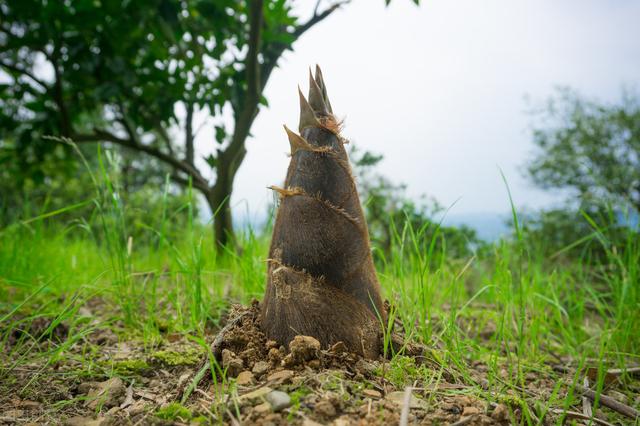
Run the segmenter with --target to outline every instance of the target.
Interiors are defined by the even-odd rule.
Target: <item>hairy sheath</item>
[[[377,358],[381,347],[381,325],[385,319],[380,289],[371,255],[367,227],[338,123],[334,116],[320,69],[316,67],[316,76],[310,75],[310,87],[308,101],[300,91],[300,112],[299,135],[285,127],[291,148],[291,160],[283,187],[270,187],[279,193],[280,199],[269,255],[268,280],[261,312],[261,323],[267,337],[285,345],[297,335],[314,336],[325,347],[341,341],[352,351],[369,358]]]

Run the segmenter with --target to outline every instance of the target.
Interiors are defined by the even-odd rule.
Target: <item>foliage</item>
[[[84,223],[96,233],[97,221],[85,220],[97,213],[96,204],[99,200],[96,194],[96,188],[92,179],[96,179],[99,187],[105,184],[103,176],[94,176],[85,168],[73,162],[68,169],[59,169],[55,160],[49,159],[39,165],[45,173],[43,182],[38,182],[36,177],[24,173],[21,179],[17,179],[18,174],[12,170],[0,169],[0,190],[4,196],[0,199],[0,228],[9,224],[22,221],[28,223],[37,217],[57,212],[54,216],[55,223]],[[132,182],[132,175],[128,173],[129,162],[115,151],[108,151],[104,155],[107,161],[114,163],[108,165],[108,175],[122,204],[126,206],[123,210],[128,235],[137,243],[145,244],[157,241],[156,229],[162,229],[163,234],[169,237],[177,237],[186,227],[188,218],[186,210],[190,198],[187,192],[178,191],[167,183],[154,178],[146,182]],[[97,164],[89,165],[98,169],[97,158],[92,147],[87,150],[87,160]],[[192,205],[193,214],[197,215],[198,210],[197,205]],[[59,151],[63,151],[63,146],[59,144]]]
[[[0,161],[18,157],[20,173],[28,172],[33,182],[43,186],[49,160],[56,159],[58,167],[69,167],[69,148],[56,146],[41,137],[47,135],[68,137],[79,143],[106,143],[119,146],[128,151],[128,175],[140,177],[134,181],[163,178],[168,172],[176,184],[186,187],[189,183],[203,195],[215,217],[216,238],[221,247],[232,240],[233,230],[229,202],[236,173],[246,154],[245,141],[261,105],[268,105],[262,92],[281,55],[305,32],[331,14],[346,2],[330,2],[322,11],[318,2],[310,18],[303,20],[294,13],[293,2],[285,0],[193,0],[188,2],[177,0],[79,0],[71,2],[28,0],[13,0],[0,3],[0,69],[4,72],[0,92],[0,151],[11,150],[13,155],[0,155]],[[214,152],[201,159],[196,158],[195,141],[198,130],[196,116],[206,117],[202,124],[215,126]],[[223,124],[230,113],[233,118],[233,129]]]
[[[436,218],[444,213],[444,209],[433,199],[424,198],[417,202],[409,198],[405,192],[405,185],[392,183],[389,179],[375,171],[375,166],[381,162],[384,156],[365,151],[361,152],[352,146],[350,153],[355,175],[369,228],[370,237],[374,246],[381,250],[377,253],[379,261],[381,256],[390,256],[393,239],[403,239],[409,237],[402,233],[403,225],[409,225],[411,229],[422,230],[420,244],[435,242],[433,252],[439,255],[445,252],[448,258],[457,259],[462,259],[470,257],[477,246],[481,243],[474,230],[466,226],[454,227],[441,226]]]
[[[638,235],[637,221],[640,210],[640,96],[625,92],[620,103],[610,105],[584,99],[575,92],[565,88],[555,97],[549,100],[546,109],[539,111],[537,117],[540,121],[534,124],[533,139],[539,149],[537,155],[529,164],[528,171],[533,182],[546,189],[566,189],[572,198],[562,207],[527,215],[525,222],[527,244],[532,252],[554,257],[572,257],[579,258],[588,263],[606,261],[608,250],[615,246],[619,250],[625,246],[628,235]],[[608,236],[603,242],[603,233]]]
[[[629,235],[637,235],[639,231],[637,224],[628,213],[624,214],[611,206],[586,204],[577,209],[573,206],[569,205],[559,208],[545,210],[525,215],[523,219],[525,242],[530,252],[554,258],[563,259],[569,258],[580,259],[586,263],[602,262],[607,260],[607,250],[613,249],[623,253]],[[603,232],[606,237],[606,241],[603,245]]]
[[[590,204],[608,201],[618,206],[630,205],[640,213],[640,96],[632,93],[625,93],[620,103],[610,105],[584,99],[575,92],[565,89],[549,101],[548,107],[537,115],[543,124],[534,126],[533,139],[539,150],[536,157],[530,163],[528,170],[534,182],[544,188],[569,189],[576,194],[578,200]]]
[[[136,154],[129,163],[129,175],[139,175],[143,181],[150,176],[162,179],[169,172],[176,183],[185,186],[190,179],[194,188],[202,192],[214,211],[221,207],[219,237],[222,242],[232,230],[228,202],[234,176],[245,155],[244,143],[260,103],[267,104],[261,93],[280,56],[302,33],[334,11],[339,5],[335,4],[323,11],[317,11],[309,21],[302,22],[293,13],[291,2],[283,0],[262,1],[158,0],[131,1],[127,0],[81,0],[70,3],[17,0],[0,4],[0,67],[10,79],[0,86],[0,141],[12,140],[11,147],[21,161],[20,170],[31,172],[42,185],[47,158],[67,157],[71,151],[42,139],[43,135],[68,136],[78,143],[105,142],[121,146]],[[218,178],[213,185],[196,161],[194,142],[197,131],[194,117],[197,112],[212,117],[216,130],[216,150],[201,163],[217,173]],[[222,124],[223,110],[233,112],[235,128],[227,130]],[[2,150],[9,148],[5,141]]]

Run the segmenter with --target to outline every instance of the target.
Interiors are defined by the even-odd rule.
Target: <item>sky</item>
[[[321,65],[335,115],[345,120],[344,135],[359,148],[385,155],[378,170],[396,183],[405,183],[410,197],[426,194],[450,208],[450,216],[497,215],[509,211],[509,199],[499,170],[505,173],[516,207],[534,209],[561,203],[562,194],[542,192],[531,185],[525,176],[525,163],[533,154],[530,107],[542,104],[560,86],[571,86],[587,97],[609,102],[620,98],[623,87],[640,89],[640,1],[620,0],[531,0],[527,1],[467,0],[423,0],[418,8],[409,0],[393,0],[388,8],[382,0],[355,0],[307,32],[280,61],[265,90],[270,107],[261,111],[252,128],[253,137],[246,142],[248,153],[236,179],[232,203],[236,216],[262,218],[273,196],[266,186],[283,183],[288,161],[288,142],[281,124],[296,128],[298,119],[297,85],[308,90],[308,67]],[[198,146],[202,153],[211,150],[213,136],[208,125],[198,136]],[[301,14],[309,16],[316,0],[296,2]]]

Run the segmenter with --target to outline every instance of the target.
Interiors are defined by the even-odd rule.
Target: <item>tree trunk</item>
[[[231,207],[231,197],[235,177],[240,166],[246,155],[246,150],[244,143],[249,133],[249,129],[255,116],[254,111],[250,120],[241,120],[237,122],[236,129],[230,145],[225,151],[219,152],[216,182],[211,189],[210,194],[207,198],[213,214],[214,214],[214,236],[218,252],[222,253],[223,249],[236,243],[234,236]]]
[[[233,179],[222,178],[222,168],[219,168],[216,183],[207,196],[207,200],[212,213],[214,216],[213,220],[214,236],[216,244],[216,248],[220,254],[225,248],[235,243],[231,210],[230,205],[233,183]]]

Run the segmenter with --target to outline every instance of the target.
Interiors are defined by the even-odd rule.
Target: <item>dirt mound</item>
[[[197,413],[216,400],[225,421],[260,425],[301,424],[309,426],[320,424],[348,425],[353,424],[388,424],[399,423],[403,408],[410,423],[431,424],[451,423],[464,419],[465,424],[494,424],[509,421],[500,417],[501,406],[492,407],[474,397],[463,395],[427,399],[429,392],[418,380],[407,390],[398,375],[403,375],[402,367],[394,366],[392,371],[385,360],[370,361],[348,351],[341,341],[329,348],[322,348],[318,340],[309,336],[297,336],[285,347],[267,339],[260,329],[259,318],[259,304],[255,302],[249,307],[233,306],[227,324],[215,339],[211,349],[219,361],[219,371],[225,374],[228,381],[213,379],[211,375],[198,383],[197,389],[205,391],[191,393],[185,404]],[[405,344],[401,336],[397,334],[391,339],[394,349],[412,353],[407,358],[413,369],[428,368],[423,346]],[[441,378],[440,388],[456,387]]]

